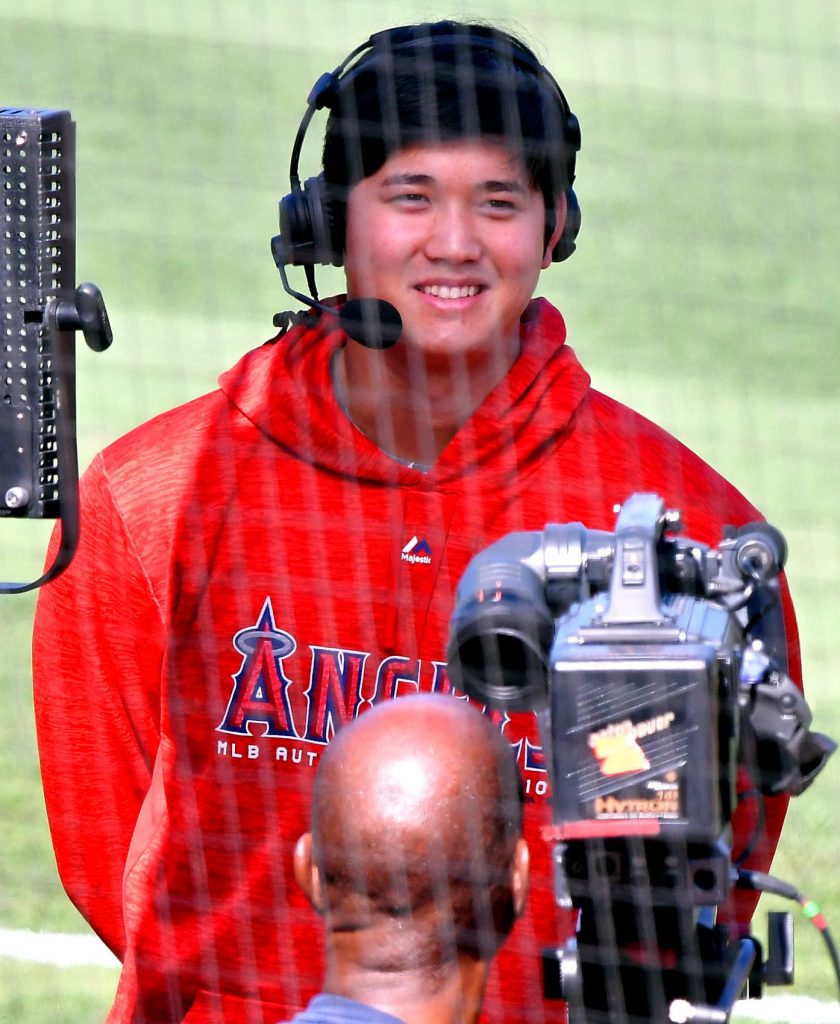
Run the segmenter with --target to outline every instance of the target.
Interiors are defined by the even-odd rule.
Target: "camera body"
[[[550,699],[542,730],[550,761],[553,826],[550,837],[559,842],[635,836],[682,844],[690,854],[692,899],[697,904],[722,902],[728,891],[727,828],[734,810],[739,734],[738,624],[731,613],[693,597],[669,595],[661,604],[665,617],[658,625],[603,623],[603,603],[592,598],[560,625],[550,657]]]
[[[778,578],[787,553],[783,536],[765,522],[729,529],[715,548],[680,536],[680,516],[656,494],[633,494],[619,510],[614,533],[588,530],[579,523],[546,526],[542,532],[511,533],[472,559],[458,587],[447,655],[451,680],[473,698],[498,710],[536,711],[551,784],[552,823],[546,834],[555,843],[555,885],[557,904],[578,909],[578,932],[569,949],[557,951],[562,979],[546,993],[577,998],[590,1021],[620,1004],[644,1019],[663,1003],[687,997],[703,1003],[718,996],[725,985],[726,938],[714,925],[714,908],[726,900],[734,878],[730,830],[740,772],[749,772],[752,788],[763,794],[803,792],[821,769],[835,744],[810,730],[811,714],[799,688],[788,678]]]

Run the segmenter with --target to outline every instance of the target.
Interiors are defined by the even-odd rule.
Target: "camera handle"
[[[668,1008],[668,1024],[727,1024],[737,1001],[746,990],[750,995],[759,978],[766,984],[783,985],[793,982],[793,936],[791,915],[787,912],[775,912],[771,915],[767,959],[761,963],[761,946],[751,935],[738,940],[720,997],[714,1006],[690,1002],[684,999],[673,1000]],[[543,950],[542,957],[544,992],[547,999],[562,999],[568,1004],[569,1024],[587,1024],[588,1018],[584,999],[583,980],[576,939],[571,937],[563,947],[551,947]]]
[[[728,974],[724,988],[716,1006],[710,1006],[693,1004],[681,999],[674,1000],[669,1009],[669,1021],[673,1024],[725,1024],[729,1021],[736,1002],[747,984],[758,954],[758,948],[754,939],[747,937],[739,940],[732,965]]]
[[[41,442],[33,445],[31,436],[21,439],[17,451],[24,457],[13,465],[10,451],[0,452],[0,470],[14,470],[13,485],[6,490],[5,503],[14,513],[24,516],[29,510],[34,518],[58,518],[61,523],[61,541],[52,563],[36,580],[24,582],[0,582],[0,594],[19,594],[41,587],[61,574],[72,561],[79,540],[79,474],[76,435],[75,350],[75,332],[81,330],[89,348],[99,353],[112,344],[112,333],[101,290],[94,284],[87,282],[77,286],[73,300],[48,299],[43,314],[33,311],[32,322],[43,335],[43,365],[38,374],[34,392],[43,420]],[[44,492],[52,492],[56,515],[49,515],[52,506],[44,508]]]

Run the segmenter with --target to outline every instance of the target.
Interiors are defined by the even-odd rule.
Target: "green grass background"
[[[706,0],[701,5],[681,0],[484,0],[479,4],[354,0],[237,0],[6,1],[0,13],[0,104],[70,108],[78,125],[78,280],[94,279],[105,293],[116,340],[103,356],[78,349],[81,461],[134,424],[212,387],[218,372],[272,333],[271,314],[287,305],[268,251],[279,198],[288,189],[288,152],[310,85],[372,30],[430,16],[476,16],[494,20],[530,39],[563,86],[584,130],[578,184],[584,224],[575,257],[544,275],[541,290],[565,311],[572,343],[602,389],[626,400],[672,430],[737,483],[788,536],[789,574],[800,619],[809,699],[820,729],[840,737],[840,691],[835,672],[840,596],[838,341],[840,281],[840,5],[834,0]],[[57,882],[38,781],[28,662],[33,597],[3,598],[0,612],[0,927],[79,931],[85,928]],[[840,757],[812,790],[792,807],[775,870],[819,900],[830,920],[840,929],[836,796]],[[0,959],[0,1021],[93,1021],[103,1016],[116,982],[113,970],[48,968]],[[0,522],[0,576],[18,579],[37,575],[45,542],[43,524]],[[798,925],[797,992],[829,999],[836,993],[821,941],[804,922]],[[317,143],[304,153],[304,171],[317,170]],[[324,273],[321,292],[340,288],[340,276]]]

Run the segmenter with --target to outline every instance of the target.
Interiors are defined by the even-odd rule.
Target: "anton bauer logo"
[[[606,776],[616,775],[649,770],[650,764],[640,744],[639,740],[670,728],[676,717],[673,712],[667,712],[636,723],[628,719],[612,724],[589,735],[588,742],[598,760],[601,773]]]
[[[426,539],[420,540],[415,534],[403,548],[401,554],[401,560],[412,563],[430,564],[432,560],[431,553],[431,549]]]

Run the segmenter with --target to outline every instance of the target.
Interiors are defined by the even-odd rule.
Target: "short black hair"
[[[556,83],[529,47],[512,35],[484,24],[441,21],[385,31],[372,38],[372,46],[341,78],[332,97],[323,148],[323,175],[330,199],[336,237],[343,244],[347,194],[357,182],[376,173],[393,153],[414,144],[478,138],[500,141],[523,164],[533,187],[542,193],[547,213],[546,236],[553,230],[556,199],[572,184],[577,146],[567,136],[568,106]]]

